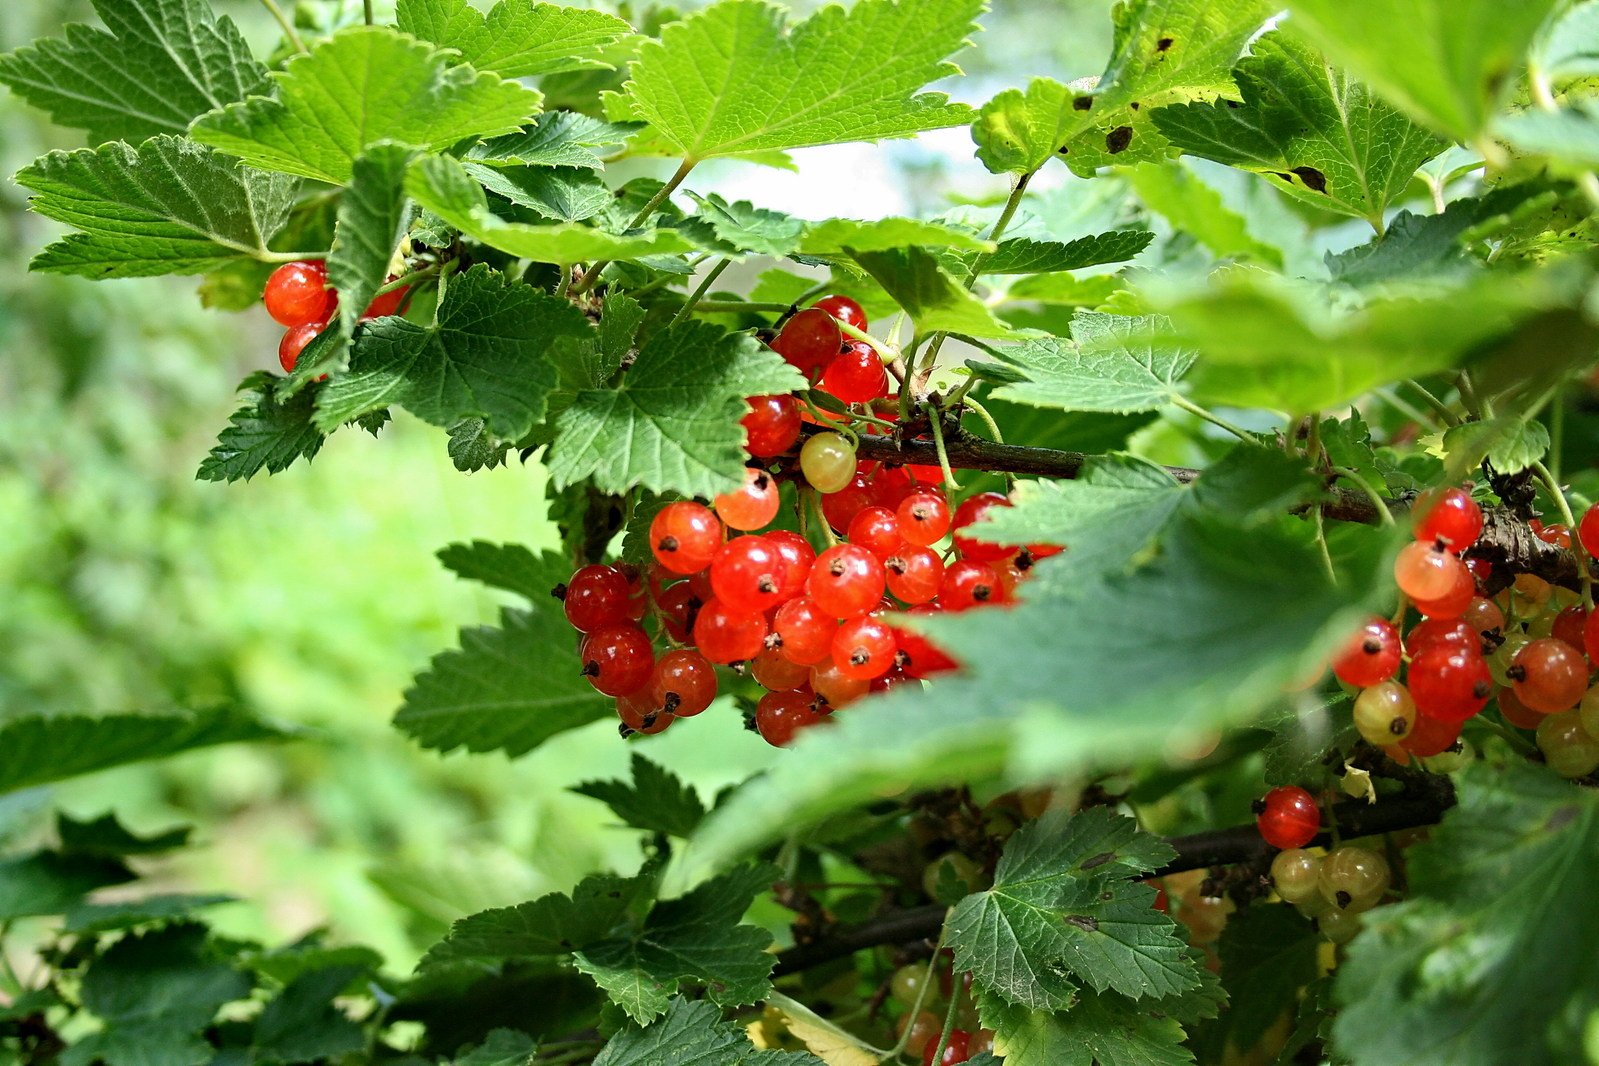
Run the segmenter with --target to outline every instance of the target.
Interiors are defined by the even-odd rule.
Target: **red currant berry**
[[[654,651],[649,638],[642,628],[629,622],[599,627],[585,636],[580,649],[582,672],[597,691],[610,696],[626,696],[639,692],[650,680],[655,663]]]
[[[1493,573],[1493,566],[1490,560],[1479,557],[1472,557],[1464,560],[1473,577],[1480,585],[1486,583]]]
[[[718,685],[714,667],[703,653],[691,649],[678,649],[667,653],[660,658],[654,667],[648,691],[654,705],[676,717],[686,717],[699,714],[707,708],[716,696]]]
[[[750,410],[741,420],[747,436],[746,448],[751,455],[760,458],[768,458],[784,453],[795,445],[799,438],[802,424],[801,407],[797,397],[787,394],[750,397],[747,402]]]
[[[1476,542],[1483,529],[1483,516],[1479,507],[1467,492],[1457,486],[1423,492],[1416,501],[1414,534],[1417,541],[1428,545],[1442,541],[1452,553],[1460,554]]]
[[[873,615],[866,615],[845,621],[835,633],[832,648],[833,661],[840,672],[849,678],[868,681],[882,675],[892,668],[898,645],[894,630],[890,626]]]
[[[756,707],[755,718],[756,729],[767,743],[779,747],[787,746],[800,731],[815,725],[826,717],[815,708],[816,695],[807,689],[795,691],[770,692],[761,698]]]
[[[938,602],[945,611],[958,612],[979,606],[996,604],[1005,601],[1006,595],[997,570],[991,564],[963,559],[947,567],[940,588]]]
[[[588,633],[603,626],[629,621],[629,601],[630,591],[627,579],[618,568],[602,565],[591,565],[580,568],[567,583],[562,599],[564,613],[569,623],[580,632]]]
[[[1012,503],[1004,496],[995,492],[985,492],[962,501],[956,509],[952,519],[955,546],[960,553],[962,559],[980,563],[996,562],[1016,552],[1016,547],[996,544],[962,535],[961,531],[975,524],[993,507],[1009,507]]]
[[[337,294],[326,287],[327,279],[326,267],[322,261],[303,260],[284,264],[272,272],[264,288],[263,301],[270,316],[282,325],[290,328],[316,323],[326,323],[336,308]]]
[[[1448,643],[1465,650],[1481,652],[1481,634],[1463,619],[1449,619],[1439,618],[1424,620],[1412,628],[1405,638],[1405,649],[1413,658],[1428,647],[1437,643]]]
[[[680,582],[665,589],[656,601],[663,627],[671,640],[679,644],[688,642],[698,613],[706,601],[697,594],[690,582]]]
[[[1576,705],[1587,691],[1589,671],[1587,661],[1579,650],[1564,641],[1552,638],[1532,640],[1517,653],[1507,674],[1511,678],[1517,698],[1528,708],[1546,714],[1562,712]]]
[[[785,656],[780,648],[767,647],[750,664],[751,675],[758,684],[770,691],[789,691],[798,689],[807,685],[810,677],[810,665],[793,662]]]
[[[888,375],[877,353],[865,342],[853,341],[845,345],[842,352],[829,364],[820,381],[820,387],[846,404],[866,403],[888,394]]]
[[[811,669],[811,688],[824,702],[829,711],[845,707],[867,694],[871,682],[851,677],[842,672],[830,657],[825,661]]]
[[[1315,799],[1307,790],[1294,786],[1282,786],[1271,790],[1256,804],[1257,826],[1262,837],[1271,846],[1281,850],[1304,847],[1314,839],[1320,828],[1320,811]]]
[[[767,471],[754,467],[745,467],[745,483],[738,489],[717,496],[712,503],[717,515],[727,528],[744,531],[758,529],[771,523],[776,516],[781,504],[781,496],[777,480]]]
[[[1346,646],[1345,650],[1333,663],[1333,673],[1343,682],[1358,688],[1365,688],[1393,677],[1398,670],[1402,655],[1402,647],[1398,632],[1388,620],[1380,617],[1373,617],[1366,622]]]
[[[846,535],[850,542],[865,548],[880,559],[895,553],[904,543],[895,514],[885,507],[870,506],[859,511],[850,523]]]
[[[772,348],[814,382],[842,349],[842,335],[834,318],[825,310],[812,308],[799,311],[786,322],[779,334],[771,343]]]
[[[833,635],[839,626],[838,617],[824,611],[808,596],[801,595],[784,603],[775,614],[772,629],[780,641],[779,647],[784,657],[797,664],[811,667],[830,658]]]
[[[1519,729],[1535,730],[1546,716],[1525,706],[1515,694],[1513,688],[1500,688],[1495,695],[1501,716],[1507,723]]]
[[[868,485],[872,504],[892,510],[896,510],[905,498],[916,491],[916,483],[908,468],[900,465],[881,465],[868,477]]]
[[[693,638],[696,645],[706,658],[713,662],[726,664],[754,659],[764,648],[769,626],[763,614],[739,611],[718,600],[710,600],[699,610],[693,629]]]
[[[958,669],[958,664],[923,635],[906,628],[896,628],[899,651],[897,657],[905,673],[912,678],[923,679]],[[912,607],[906,614],[922,615],[939,613],[939,609],[934,603]]]
[[[923,604],[931,601],[938,595],[942,585],[945,569],[941,556],[930,548],[907,545],[884,561],[888,591],[900,600],[909,605]]]
[[[316,322],[289,328],[280,340],[278,351],[281,366],[286,373],[292,373],[298,362],[299,357],[307,346],[326,329],[326,322]]]
[[[1578,533],[1579,539],[1585,551],[1592,557],[1599,557],[1599,504],[1594,504],[1584,513],[1578,525]]]
[[[1599,660],[1599,609],[1589,613],[1584,623],[1582,647],[1592,661]]]
[[[403,286],[390,292],[374,297],[360,317],[364,320],[400,314],[409,295],[409,286]],[[392,282],[397,279],[392,275],[388,277],[387,282]]]
[[[856,515],[863,509],[873,505],[869,481],[865,475],[857,472],[841,490],[821,496],[821,506],[824,518],[835,531],[842,533],[846,531]]]
[[[653,701],[645,689],[636,694],[616,698],[616,711],[623,725],[629,732],[652,735],[662,732],[669,727],[674,719],[673,715],[660,709]]]
[[[1412,660],[1407,677],[1408,686],[1420,716],[1452,723],[1463,722],[1480,711],[1494,691],[1492,676],[1478,649],[1461,647],[1448,642],[1438,641],[1419,651]]]
[[[780,605],[786,565],[781,555],[772,543],[762,536],[748,534],[729,541],[719,550],[710,567],[711,582],[715,598],[737,611],[760,613]]]
[[[1468,568],[1462,565],[1455,572],[1455,582],[1449,593],[1442,597],[1432,600],[1415,600],[1414,605],[1419,612],[1429,618],[1443,619],[1460,617],[1476,597],[1476,583]]]
[[[1546,542],[1561,548],[1569,549],[1571,545],[1571,533],[1568,527],[1561,524],[1554,524],[1546,525],[1534,519],[1529,525],[1538,537]]]
[[[693,574],[705,569],[710,563],[723,542],[724,531],[721,523],[708,507],[689,501],[678,501],[665,505],[651,522],[650,538],[653,554],[663,567],[675,573]]]
[[[824,311],[836,320],[865,332],[868,327],[868,321],[862,306],[856,301],[848,296],[833,294],[817,300],[811,307]]]
[[[1403,750],[1417,757],[1428,758],[1442,753],[1454,745],[1458,739],[1464,721],[1447,721],[1418,713],[1410,733],[1398,744]]]
[[[951,1031],[942,1057],[937,1060],[937,1066],[955,1066],[969,1061],[971,1033],[967,1031],[957,1029]],[[923,1053],[923,1066],[935,1066],[935,1056],[938,1050],[939,1039],[935,1037],[928,1042]]]
[[[807,540],[797,532],[786,530],[773,530],[762,534],[784,560],[784,580],[779,592],[779,600],[784,603],[802,593],[816,557],[815,551]]]
[[[849,618],[864,614],[878,606],[886,587],[886,573],[880,560],[866,549],[854,544],[841,544],[824,551],[817,559],[807,583],[809,595],[821,609],[839,618]]]
[[[1455,589],[1464,566],[1458,558],[1435,544],[1412,542],[1401,549],[1394,563],[1394,577],[1399,589],[1416,602],[1436,600],[1449,594]]]
[[[938,492],[918,491],[901,502],[896,513],[901,534],[908,543],[921,546],[930,546],[943,538],[950,528],[952,516],[947,500]]]
[[[1502,609],[1492,600],[1480,596],[1475,598],[1462,614],[1460,620],[1470,625],[1472,629],[1480,633],[1504,629],[1505,619]],[[1582,628],[1579,620],[1573,639],[1561,637],[1576,646],[1582,646]],[[1557,618],[1556,627],[1560,627],[1560,622]]]
[[[870,681],[869,690],[873,694],[888,692],[907,685],[919,685],[916,679],[912,677],[901,669],[895,668],[887,673]]]

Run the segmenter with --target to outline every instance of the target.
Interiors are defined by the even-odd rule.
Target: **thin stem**
[[[859,436],[849,426],[835,421],[815,405],[806,393],[798,393],[801,402],[805,404],[812,418],[827,429],[846,437],[857,449],[859,445]]]
[[[1532,464],[1531,468],[1545,486],[1554,500],[1571,537],[1571,551],[1576,555],[1583,602],[1590,611],[1594,608],[1591,569],[1578,530],[1578,523],[1563,490],[1554,475],[1541,460]]]
[[[1490,416],[1487,406],[1479,397],[1473,385],[1468,371],[1461,370],[1456,376],[1456,385],[1461,395],[1462,403],[1475,420],[1484,420]]]
[[[1373,390],[1382,400],[1418,424],[1435,431],[1441,428],[1437,420],[1397,394],[1393,388],[1380,387]]]
[[[932,413],[933,417],[929,421],[944,484],[951,490],[958,490],[959,486],[950,465],[942,427],[942,411],[935,407]]]
[[[947,933],[945,927],[941,924],[938,939],[924,975],[924,980],[909,1014],[910,1019],[918,1018],[926,1002],[928,994],[934,982],[936,969]],[[886,1057],[897,1057],[904,1051],[912,1034],[913,1025],[908,1023],[896,1043]]]
[[[363,0],[363,5],[364,21],[367,26],[371,26],[375,24],[374,8],[373,0]]]
[[[1330,553],[1330,549],[1325,534],[1325,516],[1319,507],[1313,510],[1313,519],[1315,531],[1315,537],[1326,573],[1334,585],[1338,585],[1338,576]]]
[[[440,272],[441,265],[435,264],[400,276],[378,288],[374,293],[375,298],[412,285],[416,282]]]
[[[1456,426],[1460,424],[1460,419],[1448,405],[1416,380],[1408,379],[1404,383],[1420,396],[1423,400],[1447,425]]]
[[[572,264],[560,264],[559,268],[561,276],[554,293],[555,296],[562,298],[566,297],[571,285],[573,268]]]
[[[1550,439],[1548,454],[1548,464],[1555,479],[1560,481],[1565,419],[1564,393],[1557,388],[1552,398],[1552,405],[1548,420]]]
[[[845,335],[868,344],[885,364],[899,360],[899,353],[890,348],[887,344],[865,331],[848,323],[837,321],[836,323],[841,333]]]
[[[629,223],[628,229],[636,228],[656,211],[682,183],[698,162],[691,159],[684,159],[676,171]],[[601,260],[592,265],[573,292],[580,295],[591,290],[597,282],[601,273],[610,264],[611,260]]]
[[[944,1055],[953,1031],[957,1007],[960,999],[961,983],[956,981],[950,995],[950,1003],[947,1010],[937,1048],[930,1060],[935,1063],[942,1063]]]
[[[720,262],[709,270],[698,286],[671,320],[668,327],[676,325],[697,309],[697,304],[717,279],[731,264],[731,260],[723,258]]]
[[[1257,436],[1231,423],[1203,407],[1192,402],[1181,396],[1173,395],[1172,400],[1174,405],[1206,421],[1247,442],[1254,443],[1258,440]]]
[[[1382,525],[1390,527],[1396,525],[1394,517],[1381,496],[1361,474],[1347,467],[1333,466],[1329,470],[1337,476],[1351,481],[1366,494],[1371,501],[1379,516]]]
[[[296,50],[301,53],[309,53],[308,49],[279,5],[276,0],[261,0],[280,27],[285,37]]]
[[[1004,440],[999,426],[988,410],[977,400],[968,396],[964,396],[961,402],[979,416],[989,431],[993,439],[997,443],[1003,444]]]
[[[262,262],[271,263],[285,263],[303,260],[320,260],[326,258],[327,252],[287,252],[260,251],[252,253],[253,257]]]

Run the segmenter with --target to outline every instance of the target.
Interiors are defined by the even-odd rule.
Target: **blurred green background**
[[[327,926],[334,941],[371,944],[402,972],[455,916],[567,886],[591,869],[637,864],[635,835],[608,827],[602,805],[563,791],[578,780],[623,775],[629,752],[607,723],[563,736],[526,758],[422,752],[388,725],[407,680],[433,654],[454,644],[456,628],[493,620],[498,598],[446,574],[432,553],[449,542],[475,538],[549,546],[555,538],[544,516],[542,471],[521,464],[464,477],[449,464],[442,433],[402,417],[375,439],[357,431],[335,435],[315,461],[244,485],[195,482],[193,472],[236,403],[231,390],[248,371],[274,366],[277,330],[261,310],[231,316],[201,309],[193,279],[93,283],[26,273],[27,259],[57,231],[26,211],[22,191],[7,179],[0,186],[0,716],[44,709],[97,711],[231,703],[314,730],[309,740],[274,747],[218,749],[99,775],[7,800],[0,821],[13,837],[38,832],[53,805],[83,816],[115,809],[137,830],[193,822],[199,844],[156,870],[164,885],[245,897],[215,914],[223,931],[278,940]],[[1108,0],[1054,3],[1042,34],[1037,7],[1009,0],[991,12],[958,94],[974,100],[1040,72],[1074,77],[1095,72],[1109,46]],[[870,161],[878,200],[839,205],[839,215],[940,207],[942,202],[905,202],[905,188],[991,195],[999,183],[974,166],[966,133],[957,129],[923,144],[800,153],[801,168]],[[773,754],[725,712],[650,742],[649,754],[711,792],[766,765]],[[0,165],[7,177],[44,150],[82,146],[0,89]],[[8,50],[73,21],[96,21],[84,0],[30,0],[0,5],[0,49]],[[276,33],[259,3],[218,1],[265,56]],[[739,195],[777,194],[794,176],[744,170],[736,179]]]

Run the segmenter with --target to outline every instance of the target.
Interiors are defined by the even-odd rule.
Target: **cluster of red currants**
[[[799,732],[871,691],[884,691],[956,668],[956,663],[922,636],[893,622],[892,615],[956,611],[1006,602],[1036,559],[1060,549],[1043,546],[1015,548],[977,540],[961,532],[1008,499],[997,493],[975,495],[953,508],[938,484],[938,469],[858,462],[854,444],[840,432],[816,432],[799,451],[799,473],[818,492],[829,545],[819,555],[807,537],[787,529],[770,529],[782,507],[779,477],[791,473],[770,462],[797,443],[803,419],[796,396],[756,396],[743,420],[751,461],[742,486],[705,503],[670,502],[653,517],[649,534],[655,566],[646,580],[619,567],[590,566],[576,572],[563,590],[567,617],[582,634],[582,668],[596,689],[615,698],[625,732],[655,733],[706,708],[717,692],[715,665],[736,665],[767,691],[755,708],[753,727],[772,745],[784,746]],[[832,316],[864,328],[865,316],[854,301],[834,295],[791,317],[771,345],[791,359],[811,351],[790,334],[796,327],[831,344],[832,361],[806,362],[826,382],[850,355]],[[658,656],[642,621],[652,615],[669,650]],[[835,394],[852,404],[863,401],[834,376]],[[827,321],[831,336],[808,317],[814,312]]]
[[[1481,584],[1492,572],[1486,560],[1461,558],[1483,532],[1483,512],[1464,489],[1449,488],[1422,496],[1418,502],[1414,541],[1401,550],[1394,564],[1395,583],[1421,617],[1402,636],[1396,622],[1379,616],[1368,620],[1332,665],[1336,678],[1359,691],[1354,704],[1354,722],[1362,737],[1404,762],[1410,755],[1426,759],[1456,748],[1462,725],[1496,699],[1500,716],[1512,727],[1536,731],[1536,740],[1550,766],[1566,776],[1583,776],[1599,768],[1599,695],[1590,695],[1590,658],[1599,657],[1599,616],[1592,616],[1578,596],[1526,573],[1492,599],[1484,595]],[[1533,533],[1550,543],[1569,548],[1572,533],[1563,526],[1533,523]],[[1599,517],[1592,511],[1583,519],[1581,536],[1599,549]]]
[[[270,316],[286,328],[278,349],[280,364],[286,373],[293,371],[301,353],[327,326],[337,309],[338,292],[328,284],[325,261],[318,260],[299,260],[279,266],[269,277],[263,292],[263,302]],[[362,314],[364,320],[400,313],[409,289],[402,286],[375,297]]]

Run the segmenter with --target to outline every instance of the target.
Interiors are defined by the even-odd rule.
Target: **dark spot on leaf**
[[[564,938],[559,941],[560,946],[564,949],[571,950],[576,946],[569,940]]]
[[[1069,147],[1063,146],[1057,150],[1058,154],[1063,155],[1069,154]]]
[[[1091,916],[1077,915],[1069,915],[1065,917],[1065,921],[1087,932],[1098,932],[1098,923],[1097,919]]]
[[[1109,132],[1106,136],[1106,145],[1108,153],[1112,155],[1120,153],[1128,147],[1133,138],[1133,129],[1128,126],[1119,126]]]
[[[1135,111],[1135,112],[1139,110],[1141,106],[1139,102],[1134,101],[1129,104],[1131,110]]]
[[[1225,103],[1228,108],[1236,109],[1242,106],[1241,102],[1232,100],[1226,100]]]
[[[1318,169],[1306,166],[1294,168],[1293,173],[1301,179],[1305,186],[1319,193],[1326,193],[1327,183],[1325,175]]]
[[[1272,172],[1273,175],[1286,182],[1292,183],[1294,176],[1292,173],[1286,172]]]
[[[1080,869],[1085,870],[1092,869],[1112,861],[1116,858],[1116,853],[1112,851],[1097,854],[1091,857],[1080,864]]]
[[[1157,52],[1165,52],[1172,46],[1174,42],[1172,38],[1168,37],[1162,37],[1156,41],[1156,48]]]
[[[1074,110],[1081,111],[1090,111],[1093,102],[1091,97],[1084,96],[1074,98],[1073,105]]]
[[[1576,805],[1567,805],[1556,810],[1546,821],[1544,828],[1549,831],[1556,831],[1566,826],[1578,816],[1579,810]]]

